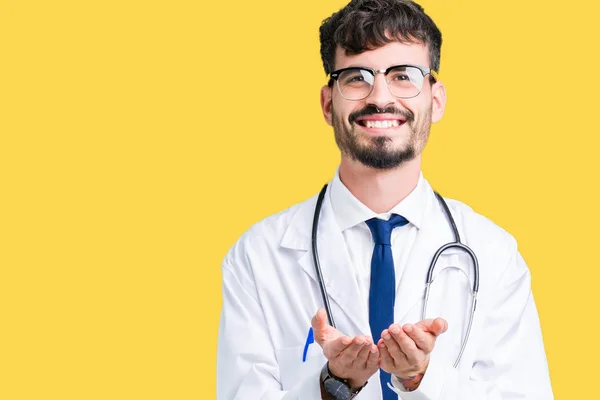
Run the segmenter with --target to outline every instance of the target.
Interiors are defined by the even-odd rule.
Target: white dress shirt
[[[396,289],[401,279],[402,273],[417,233],[423,218],[424,206],[427,186],[421,172],[417,185],[408,196],[386,213],[378,214],[374,212],[358,200],[340,180],[338,168],[331,184],[330,198],[336,220],[343,235],[350,257],[361,295],[361,299],[368,311],[371,267],[371,262],[374,246],[374,241],[370,230],[365,222],[372,218],[379,218],[387,221],[394,214],[401,215],[410,222],[406,225],[393,229],[391,236],[391,245],[395,271]]]
[[[359,201],[341,181],[338,167],[331,184],[330,198],[334,214],[343,236],[354,270],[362,301],[368,311],[369,309],[370,277],[371,273],[371,260],[374,247],[374,241],[370,230],[365,222],[373,217],[388,221],[393,214],[401,215],[410,222],[406,225],[394,228],[391,234],[391,245],[395,271],[396,289],[399,283],[413,243],[423,217],[425,199],[427,187],[421,172],[416,187],[401,202],[385,213],[376,213]],[[403,384],[394,377],[391,384],[401,391],[407,391]]]

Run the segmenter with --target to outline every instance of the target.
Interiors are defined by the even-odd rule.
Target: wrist
[[[364,387],[368,382],[367,380],[361,384],[356,380],[342,378],[335,375],[329,368],[329,361],[323,367],[320,374],[321,388],[321,396],[323,400],[353,399]]]
[[[415,375],[411,376],[405,378],[397,376],[396,377],[401,384],[409,391],[413,391],[417,389],[419,386],[424,376],[423,372]]]
[[[424,363],[417,369],[410,370],[402,373],[394,374],[399,382],[403,384],[405,388],[411,391],[418,388],[422,379],[424,375],[427,370],[429,363],[429,359],[426,359]]]
[[[353,390],[359,389],[365,386],[369,379],[348,377],[348,376],[335,370],[335,366],[333,369],[330,363],[328,362],[327,367],[330,374],[337,379],[342,380]]]
[[[351,389],[353,391],[357,391],[357,390],[362,388],[363,387],[367,384],[368,380],[358,379],[359,380],[355,379],[347,378],[349,379],[345,379],[345,381]]]

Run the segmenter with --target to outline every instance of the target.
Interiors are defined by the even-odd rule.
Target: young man
[[[223,307],[219,335],[217,393],[218,400],[247,399],[455,399],[468,400],[501,399],[553,399],[536,306],[531,293],[530,274],[512,236],[460,202],[438,198],[421,173],[421,157],[432,123],[442,119],[446,102],[445,86],[435,77],[440,64],[441,32],[417,3],[401,0],[354,0],[321,24],[321,54],[329,82],[321,91],[321,105],[325,119],[333,128],[342,161],[320,202],[316,197],[255,224],[232,248],[223,262]],[[430,294],[424,295],[434,253],[436,260]],[[435,251],[455,239],[470,247],[451,246],[438,255]],[[318,225],[313,238],[312,224],[316,208]],[[313,253],[313,240],[319,254]],[[327,301],[330,315],[323,308]]]

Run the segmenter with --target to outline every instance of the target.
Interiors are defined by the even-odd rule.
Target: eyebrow
[[[344,68],[359,68],[372,69],[374,68],[366,67],[368,66],[358,65],[351,65]]]
[[[382,69],[386,70],[392,67],[401,66],[416,65],[420,65],[418,64],[407,62],[404,62],[400,63],[394,63]],[[360,68],[372,70],[375,70],[376,68],[366,66],[362,65],[351,65],[341,68],[336,68],[336,70],[344,69],[349,68]]]

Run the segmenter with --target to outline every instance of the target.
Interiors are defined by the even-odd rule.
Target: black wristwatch
[[[332,374],[328,367],[328,361],[322,368],[320,377],[322,386],[324,389],[326,394],[334,400],[351,400],[366,386],[367,382],[360,388],[353,390],[351,388],[347,381]]]

